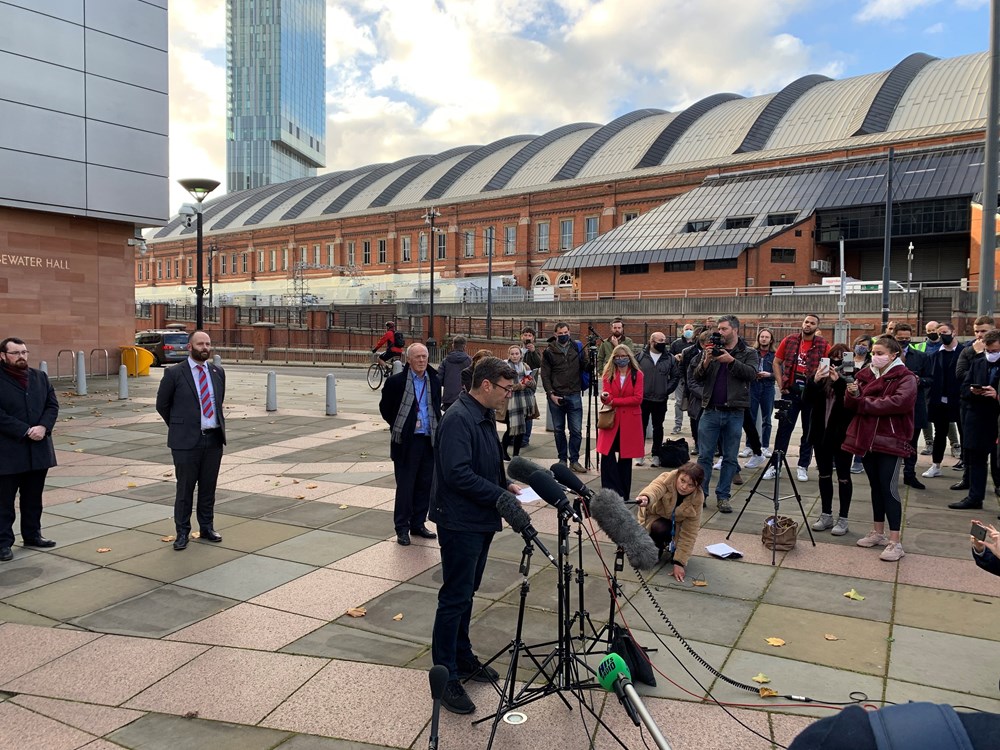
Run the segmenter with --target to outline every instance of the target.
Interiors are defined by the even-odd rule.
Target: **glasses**
[[[491,381],[492,385],[505,391],[508,396],[513,393],[513,386],[505,386],[495,382]]]
[[[8,351],[10,350],[4,352],[5,354],[15,356],[26,356],[30,353],[28,350],[14,351]]]

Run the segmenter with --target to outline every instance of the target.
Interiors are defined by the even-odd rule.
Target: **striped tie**
[[[208,385],[206,369],[203,365],[196,365],[199,373],[198,382],[202,413],[205,419],[212,419],[214,415],[211,396]]]

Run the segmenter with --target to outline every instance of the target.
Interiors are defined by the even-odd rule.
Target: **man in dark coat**
[[[439,370],[439,375],[442,385],[442,411],[446,410],[458,397],[463,390],[462,377],[462,371],[471,365],[472,360],[466,351],[467,338],[458,334],[452,341],[452,349],[441,363]]]
[[[927,407],[927,391],[932,384],[931,361],[927,354],[911,345],[912,327],[906,322],[896,322],[894,337],[901,346],[903,351],[902,357],[906,368],[916,375],[918,383],[918,391],[914,414],[914,433],[911,443],[914,452],[904,459],[903,470],[904,474],[903,483],[908,486],[922,490],[927,488],[916,476],[917,449],[919,436],[923,429],[928,424]]]
[[[428,350],[423,344],[413,343],[405,351],[406,365],[401,372],[385,380],[379,405],[381,416],[391,428],[390,457],[393,462],[396,485],[394,512],[394,524],[398,544],[409,547],[412,535],[433,540],[438,536],[426,527],[434,465],[434,445],[436,428],[441,418],[441,385],[437,372],[428,365]]]
[[[45,373],[28,366],[28,350],[25,342],[17,338],[8,338],[0,342],[0,455],[4,456],[0,464],[0,561],[11,561],[14,538],[15,498],[20,493],[21,533],[24,546],[50,548],[56,543],[41,536],[42,495],[48,469],[57,464],[51,435],[58,416],[59,405],[52,387]]]
[[[210,336],[203,331],[195,331],[189,335],[189,358],[165,370],[157,392],[156,410],[168,427],[168,446],[171,450],[177,483],[174,508],[174,517],[176,533],[173,548],[178,551],[184,550],[189,542],[195,485],[198,490],[196,513],[202,541],[221,542],[223,537],[214,529],[214,511],[216,487],[226,439],[223,408],[225,396],[225,372],[212,362],[212,346]]]
[[[665,333],[657,331],[650,335],[649,344],[638,353],[637,360],[644,377],[643,399],[641,405],[641,414],[644,436],[651,420],[653,427],[651,455],[653,467],[660,467],[660,452],[663,442],[665,417],[668,397],[674,393],[680,379],[680,367],[668,351]],[[640,458],[636,463],[640,466],[644,464],[644,458]]]

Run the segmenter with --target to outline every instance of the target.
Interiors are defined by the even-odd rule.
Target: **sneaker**
[[[738,456],[742,458],[747,458],[753,455],[752,448],[746,447],[739,452]]]
[[[931,445],[925,444],[924,449],[920,451],[920,455],[927,456],[932,455],[933,451]]]
[[[643,457],[641,458],[640,458],[635,462],[635,466],[641,467],[645,465],[645,458]]]
[[[697,446],[693,447],[690,452],[692,456],[697,456],[699,455],[699,451]]]
[[[850,474],[860,474],[864,473],[864,469],[863,464],[859,463],[852,463],[850,470]]]
[[[482,664],[477,656],[473,655],[472,659],[467,661],[460,661],[457,663],[459,680],[470,680],[476,682],[496,682],[500,679],[498,672],[490,666]]]
[[[682,428],[678,426],[675,426],[672,431],[672,434],[681,434],[682,432]]]
[[[465,690],[460,681],[456,680],[450,680],[447,684],[441,700],[442,705],[450,712],[458,714],[469,714],[475,711],[476,707]]]
[[[587,470],[577,461],[573,461],[570,465],[571,470],[576,473],[583,474],[587,473]]]
[[[951,456],[954,458],[961,458],[961,445],[956,443],[951,445]]]
[[[831,531],[831,534],[835,536],[842,536],[848,533],[849,529],[848,523],[848,519],[843,517],[838,517],[836,522]]]
[[[758,468],[763,465],[767,462],[767,458],[763,455],[753,455],[747,463],[746,462],[745,468],[752,469]]]
[[[925,490],[926,486],[916,478],[916,474],[912,475],[908,475],[904,476],[903,483],[904,485],[912,487],[919,490]]]
[[[744,481],[739,471],[737,471],[732,480],[732,484],[737,485],[743,485]]]
[[[772,455],[772,451],[768,448],[764,447],[762,451],[762,455],[766,458],[770,458]]]
[[[815,531],[824,531],[833,528],[834,522],[831,514],[826,513],[822,513],[819,517],[810,527]]]
[[[650,465],[655,468],[661,466],[660,460],[658,456],[654,456],[651,460]]]
[[[763,478],[766,480],[771,480],[775,479],[776,475],[776,468],[772,465],[766,471]]]
[[[722,463],[722,459],[720,457],[713,465],[713,470],[721,470]]]
[[[870,548],[878,546],[884,546],[889,543],[888,537],[883,533],[878,532],[872,529],[863,537],[858,540],[856,544],[860,547]]]
[[[890,562],[897,561],[902,558],[905,554],[901,544],[898,542],[892,542],[890,541],[879,556],[881,560]]]
[[[963,471],[965,467],[963,460],[959,460],[956,464],[951,467],[953,471]]]
[[[941,475],[941,468],[939,464],[933,463],[926,471],[922,473],[922,476],[926,478],[932,478],[937,477]]]
[[[718,511],[724,514],[732,513],[732,509],[730,503],[728,499],[717,499],[717,507]]]
[[[809,479],[806,467],[799,466],[796,470],[797,476],[797,480],[801,482],[805,482]]]

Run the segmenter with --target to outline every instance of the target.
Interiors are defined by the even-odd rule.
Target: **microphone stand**
[[[612,644],[614,637],[616,609],[616,597],[623,594],[616,575],[624,570],[625,551],[622,546],[618,545],[615,552],[614,564],[611,573],[608,590],[610,599],[609,613],[607,622],[595,635],[593,641],[584,653],[592,654],[599,645],[604,645],[606,654],[612,651]]]

